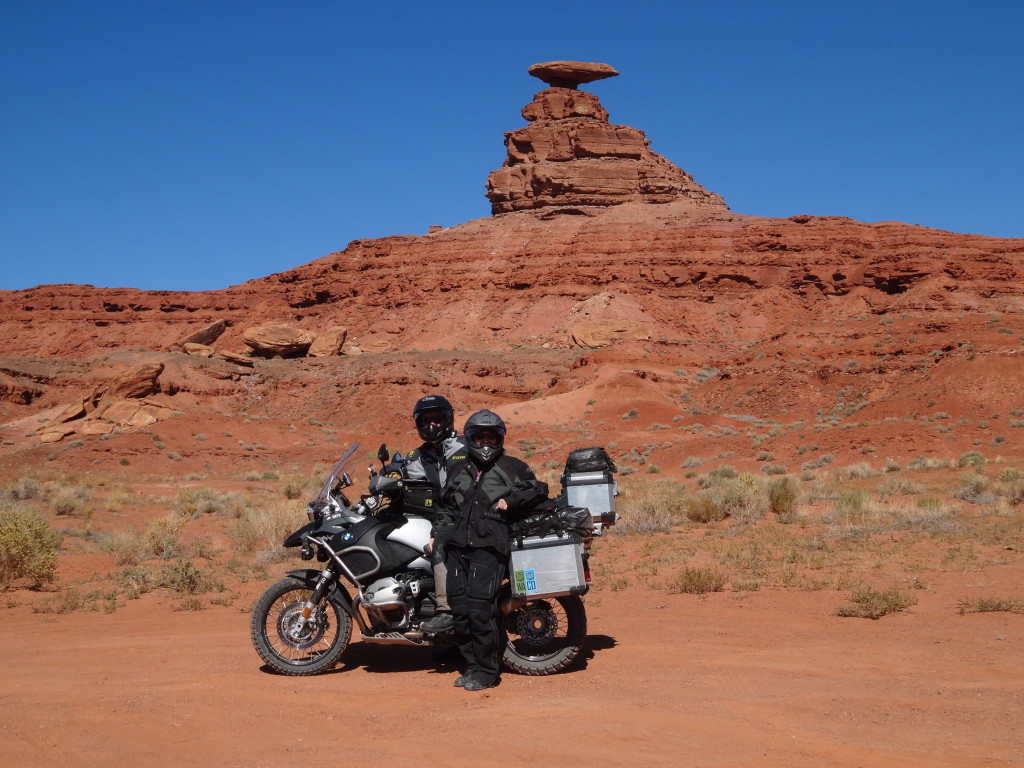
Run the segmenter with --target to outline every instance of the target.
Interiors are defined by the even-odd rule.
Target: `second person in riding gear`
[[[483,409],[469,417],[464,428],[467,458],[450,465],[433,536],[443,542],[448,573],[447,589],[460,651],[466,663],[466,670],[454,684],[472,692],[497,685],[504,640],[497,613],[498,590],[504,578],[510,551],[509,523],[518,517],[529,513],[537,503],[547,497],[547,485],[537,480],[529,465],[504,453],[506,426],[498,414]]]

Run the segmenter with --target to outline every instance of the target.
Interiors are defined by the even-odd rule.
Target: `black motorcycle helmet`
[[[504,452],[503,444],[506,432],[506,427],[502,419],[490,410],[484,409],[471,415],[465,425],[464,430],[469,454],[480,463],[489,464],[497,460]],[[491,433],[497,438],[496,445],[484,444],[480,441],[482,433]]]
[[[454,410],[450,402],[441,395],[429,395],[418,400],[414,407],[413,416],[419,436],[426,442],[438,443],[453,435],[454,417]],[[428,419],[424,417],[436,411],[441,413],[441,418],[439,422],[434,418]]]

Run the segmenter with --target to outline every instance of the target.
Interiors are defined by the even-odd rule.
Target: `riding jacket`
[[[457,437],[449,437],[441,443],[441,451],[432,443],[424,442],[420,447],[409,452],[398,467],[404,486],[402,501],[403,513],[424,517],[432,521],[436,520],[441,491],[445,484],[448,476],[448,468],[451,463],[468,458],[462,440]]]
[[[448,480],[442,492],[440,510],[431,535],[444,540],[446,546],[467,547],[489,547],[506,556],[510,553],[509,523],[530,512],[536,504],[547,497],[547,484],[537,480],[529,466],[523,461],[503,454],[493,464],[480,468],[471,458],[450,464]],[[498,510],[495,505],[501,499],[505,499],[508,510]]]

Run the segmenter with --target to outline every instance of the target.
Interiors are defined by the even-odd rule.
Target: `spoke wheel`
[[[253,610],[251,621],[251,634],[254,645],[261,658],[275,671],[288,675],[313,675],[332,668],[347,648],[350,640],[352,623],[351,617],[336,600],[325,599],[312,612],[306,622],[302,621],[302,612],[313,592],[313,585],[296,578],[288,577],[270,586],[258,600]]]
[[[547,675],[562,671],[572,664],[582,650],[586,635],[586,615],[582,600],[577,596],[561,596],[531,601],[507,616],[505,622],[507,641],[503,659],[505,666],[513,672],[526,675]]]

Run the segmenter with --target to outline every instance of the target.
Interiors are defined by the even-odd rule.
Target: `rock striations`
[[[507,135],[508,163],[489,177],[495,214],[427,233],[352,241],[345,249],[292,269],[221,290],[191,293],[53,285],[0,293],[0,460],[31,465],[59,454],[51,443],[62,441],[61,462],[120,467],[127,456],[169,462],[141,432],[155,421],[187,471],[204,471],[208,463],[270,460],[295,467],[324,458],[308,427],[342,423],[347,435],[409,437],[408,406],[426,391],[447,392],[465,414],[484,407],[502,410],[528,438],[615,444],[636,464],[656,448],[659,465],[678,475],[691,457],[727,456],[737,466],[758,471],[750,446],[799,467],[805,450],[856,458],[884,445],[887,457],[942,456],[965,445],[998,444],[1002,456],[1024,456],[1019,379],[1024,375],[1024,240],[963,235],[903,224],[803,215],[774,219],[738,213],[648,147],[642,131],[610,123],[598,99],[577,86],[617,74],[608,65],[550,62],[530,69],[548,84],[522,112],[530,125]],[[930,424],[931,409],[957,422],[956,434]],[[206,444],[191,435],[219,433],[234,439]],[[770,423],[771,435],[755,435],[739,426]]]
[[[521,112],[530,125],[505,134],[508,154],[504,166],[491,173],[486,184],[493,214],[555,206],[609,206],[634,201],[662,203],[685,198],[703,206],[728,209],[722,198],[698,185],[690,175],[650,149],[644,133],[633,127],[611,124],[597,96],[577,89],[577,85],[619,75],[607,64],[556,61],[533,65],[528,71],[551,86],[539,92]]]

